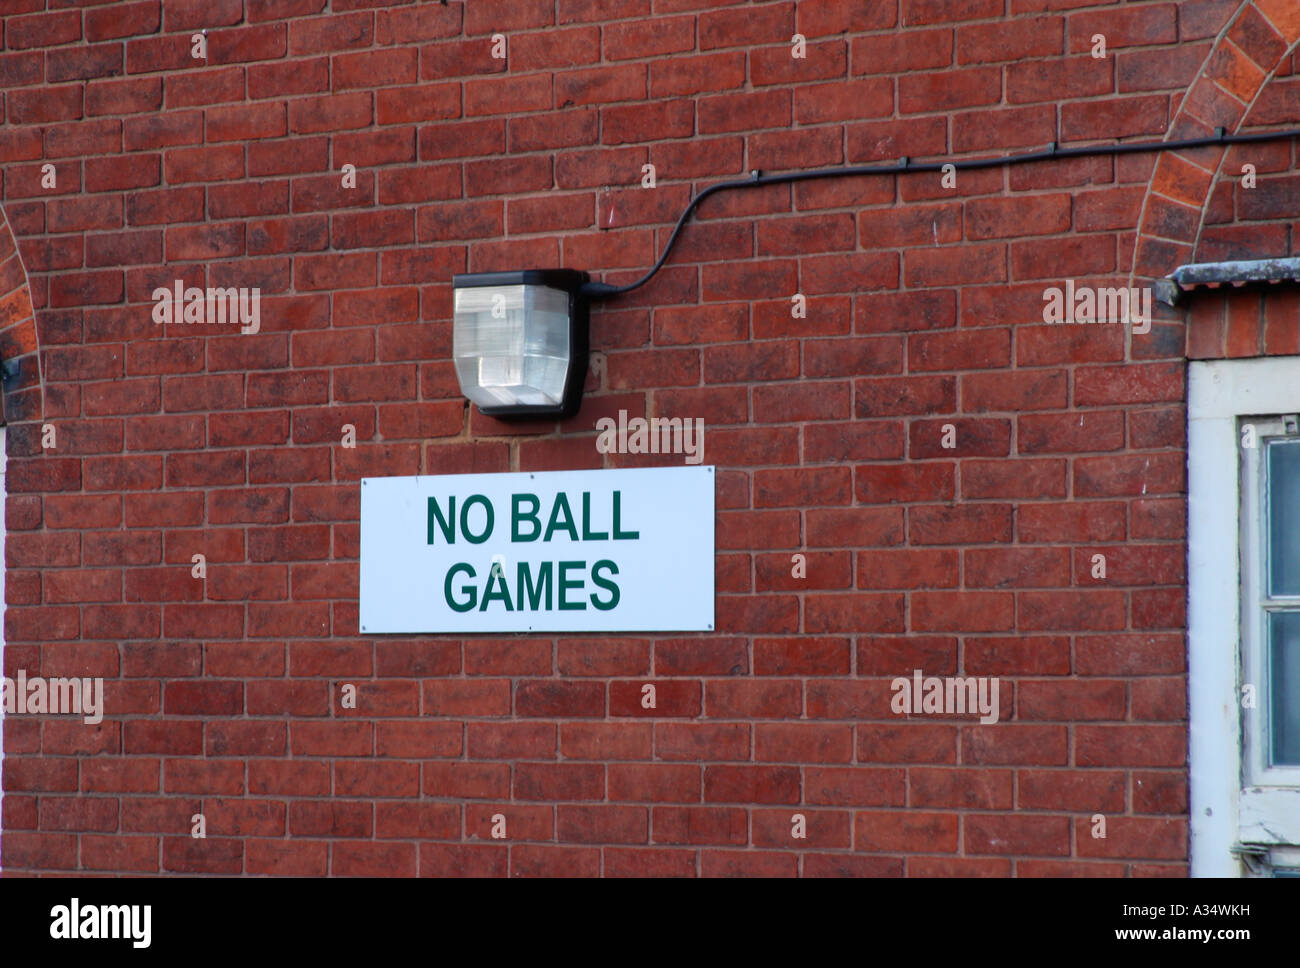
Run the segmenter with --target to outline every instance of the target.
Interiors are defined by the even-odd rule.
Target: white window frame
[[[1243,749],[1242,660],[1254,671],[1252,652],[1259,648],[1258,569],[1257,521],[1258,489],[1242,488],[1242,476],[1250,480],[1252,454],[1242,475],[1240,424],[1243,417],[1261,427],[1279,415],[1300,413],[1300,357],[1190,362],[1188,377],[1188,669],[1191,875],[1238,878],[1260,868],[1243,857],[1254,845],[1274,843],[1300,844],[1300,790],[1255,784],[1258,780],[1280,781],[1290,769],[1260,773],[1249,764],[1257,749]],[[1273,851],[1272,863],[1291,864],[1295,854],[1287,849]],[[1263,679],[1256,684],[1255,729],[1259,723]],[[1243,615],[1243,592],[1253,606]],[[1242,551],[1254,547],[1254,559]]]

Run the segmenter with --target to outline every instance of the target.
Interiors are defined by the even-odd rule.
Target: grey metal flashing
[[[1300,282],[1300,256],[1257,260],[1241,260],[1207,263],[1188,264],[1180,267],[1167,277],[1156,281],[1155,294],[1158,301],[1171,306],[1176,304],[1183,293],[1200,288],[1239,287],[1249,284],[1275,285]]]

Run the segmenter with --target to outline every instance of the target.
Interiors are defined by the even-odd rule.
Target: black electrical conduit
[[[1215,136],[1177,141],[1130,143],[1061,148],[1053,141],[1044,151],[999,157],[934,162],[912,163],[905,155],[897,164],[885,166],[847,166],[765,175],[754,169],[749,179],[717,183],[704,189],[692,199],[679,218],[659,258],[645,275],[628,285],[616,286],[597,281],[587,282],[580,291],[592,299],[609,298],[629,292],[647,283],[664,264],[691,213],[706,198],[721,191],[836,177],[933,172],[941,172],[950,166],[955,171],[980,169],[1073,157],[1105,156],[1284,140],[1300,136],[1300,129],[1229,135],[1220,126]]]

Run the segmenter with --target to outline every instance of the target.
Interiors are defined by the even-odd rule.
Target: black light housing
[[[486,415],[507,419],[571,417],[579,408],[588,362],[589,301],[582,288],[590,279],[586,271],[557,268],[454,275],[453,360],[462,392]]]

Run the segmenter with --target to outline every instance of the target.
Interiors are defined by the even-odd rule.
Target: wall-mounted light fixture
[[[462,392],[485,414],[499,418],[556,418],[572,416],[579,408],[588,362],[588,299],[582,288],[590,279],[586,272],[568,269],[545,269],[454,275],[453,359]]]

